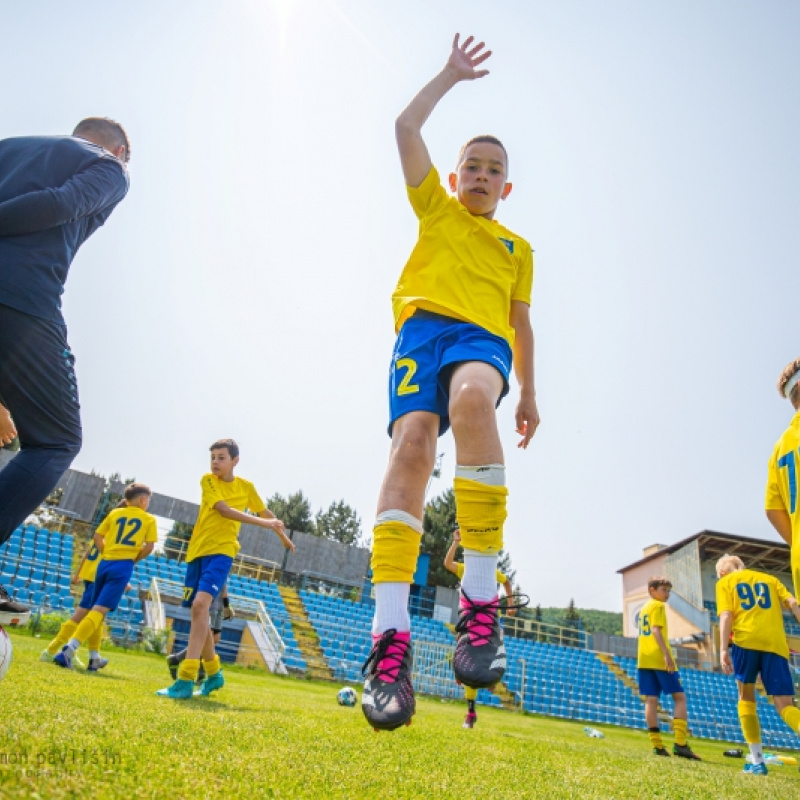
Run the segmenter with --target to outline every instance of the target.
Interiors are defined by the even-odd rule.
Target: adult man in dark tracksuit
[[[129,138],[120,124],[104,118],[88,118],[79,123],[71,136],[10,138],[0,141],[0,392],[18,433],[21,451],[0,472],[0,544],[6,541],[17,526],[48,496],[81,448],[82,434],[74,363],[61,310],[61,298],[71,262],[82,243],[103,223],[128,191],[129,181],[126,167],[130,154]],[[0,587],[0,622],[24,621],[29,611]]]

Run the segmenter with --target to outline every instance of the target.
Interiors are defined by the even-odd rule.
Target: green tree
[[[326,512],[321,510],[317,513],[314,526],[316,535],[350,545],[357,544],[361,537],[361,521],[354,509],[341,500],[331,504]]]
[[[267,500],[267,506],[272,513],[285,524],[287,531],[292,531],[310,534],[315,534],[311,508],[309,501],[301,490],[285,498],[277,493]]]
[[[573,599],[571,599],[565,613],[564,620],[564,627],[576,629],[581,627],[581,618],[576,607]]]

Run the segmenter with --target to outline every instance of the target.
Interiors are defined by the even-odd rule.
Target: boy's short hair
[[[129,502],[133,500],[137,497],[143,495],[152,496],[152,491],[147,485],[140,483],[131,483],[124,490],[124,499]]]
[[[466,150],[473,144],[484,143],[494,144],[500,147],[505,155],[506,167],[506,171],[508,174],[509,166],[509,158],[507,150],[501,141],[496,136],[486,134],[473,137],[463,145],[459,153],[457,164],[457,169],[463,161]]]
[[[716,563],[716,573],[719,579],[732,572],[745,569],[745,565],[741,558],[737,556],[728,554],[724,554]]]
[[[781,373],[778,380],[777,387],[779,394],[783,397],[787,397],[786,391],[786,387],[789,382],[800,370],[800,357],[787,364]],[[800,407],[800,383],[796,383],[788,394],[788,398],[795,408]]]
[[[218,440],[211,445],[209,449],[211,451],[218,449],[227,449],[229,455],[232,459],[239,457],[239,446],[233,439],[227,438]]]
[[[73,131],[73,136],[83,137],[95,135],[114,147],[125,146],[125,164],[130,160],[131,150],[129,137],[121,124],[107,117],[89,117],[80,121]]]
[[[670,580],[664,576],[652,576],[648,581],[648,590],[661,588],[659,587],[663,586],[667,586],[672,589],[672,584]]]

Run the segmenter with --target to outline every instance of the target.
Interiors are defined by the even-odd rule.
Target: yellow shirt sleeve
[[[794,599],[792,594],[788,590],[781,581],[775,579],[775,589],[779,597],[781,605],[785,607],[787,602],[791,599]]]
[[[776,447],[769,461],[768,468],[768,475],[765,496],[765,510],[786,510],[786,506],[780,493],[777,462],[778,458],[778,448]]]
[[[448,195],[441,183],[438,171],[432,166],[426,177],[418,187],[406,186],[408,198],[417,217],[421,219],[434,213],[436,209],[447,201]]]
[[[104,538],[107,533],[109,529],[110,523],[110,513],[103,520],[98,527],[95,532]]]
[[[523,249],[520,261],[521,261],[516,283],[512,293],[512,300],[520,301],[530,305],[531,301],[532,289],[534,272],[533,253],[529,245],[525,240],[517,239],[517,241]]]
[[[733,613],[733,603],[731,594],[727,584],[730,583],[723,578],[718,581],[716,588],[716,595],[717,615],[720,616],[726,611]]]
[[[157,542],[158,537],[157,534],[157,527],[155,517],[148,515],[144,540],[146,542]]]
[[[661,627],[662,632],[666,630],[667,624],[665,606],[663,603],[659,603],[652,611],[650,617],[650,628]]]

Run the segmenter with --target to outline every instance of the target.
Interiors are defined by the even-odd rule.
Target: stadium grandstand
[[[479,692],[478,703],[554,717],[645,729],[644,706],[636,687],[636,626],[649,575],[665,574],[674,584],[668,607],[669,627],[687,693],[690,729],[693,737],[729,741],[743,741],[736,713],[736,681],[716,670],[718,624],[714,609],[714,562],[725,552],[739,554],[750,566],[773,573],[788,583],[788,549],[784,545],[738,536],[705,531],[666,547],[658,545],[646,549],[642,559],[621,569],[625,636],[617,637],[549,625],[529,619],[504,618],[508,664],[502,686]],[[367,550],[296,533],[297,553],[282,561],[282,553],[269,551],[273,539],[243,525],[242,546],[228,582],[229,598],[237,616],[225,624],[219,653],[224,661],[257,666],[275,672],[349,683],[359,683],[370,640],[373,606]],[[1,582],[34,609],[34,615],[72,612],[78,590],[69,583],[94,527],[120,487],[95,476],[69,471],[61,480],[48,526],[25,523],[0,550]],[[182,547],[162,550],[139,564],[120,607],[107,619],[108,633],[116,644],[132,646],[161,636],[167,653],[184,647],[189,630],[189,611],[180,606],[184,568]],[[454,590],[427,586],[427,563],[421,558],[411,611],[415,648],[414,681],[418,692],[455,700],[464,697],[452,674],[456,596]],[[800,749],[800,738],[790,733],[763,693],[757,699],[765,746]],[[154,494],[151,510],[158,516],[191,524],[197,513],[197,505]],[[666,698],[659,709],[662,730],[668,731],[672,699]],[[800,649],[800,630],[789,624],[791,649]]]

